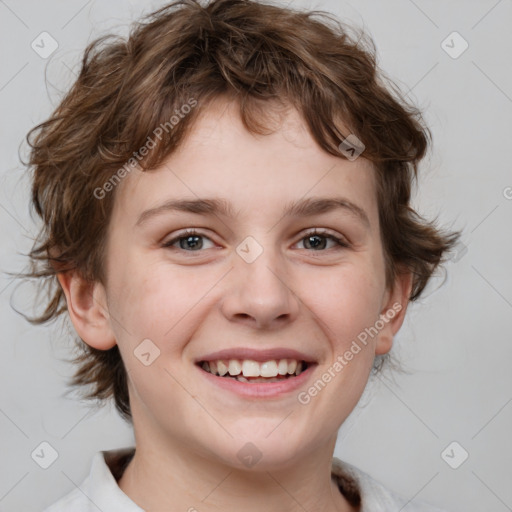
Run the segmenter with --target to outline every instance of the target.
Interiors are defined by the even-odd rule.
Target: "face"
[[[313,141],[297,112],[291,109],[273,134],[257,137],[244,130],[235,105],[218,100],[203,114],[182,146],[156,170],[127,176],[118,190],[108,232],[105,292],[111,330],[127,368],[131,406],[137,436],[177,445],[206,458],[241,467],[240,451],[250,441],[263,456],[259,467],[277,467],[334,444],[337,430],[355,406],[365,387],[375,354],[388,351],[396,323],[396,309],[388,314],[397,296],[385,287],[384,259],[380,239],[374,170],[362,156],[352,161],[327,154]],[[215,376],[202,368],[202,362],[211,361],[210,371],[219,360],[236,375],[238,359],[248,377],[246,383],[227,376]],[[295,360],[307,362],[299,376],[276,376],[276,382],[256,382],[254,374],[293,372]]]

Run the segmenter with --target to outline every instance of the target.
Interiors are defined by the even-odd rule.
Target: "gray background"
[[[511,333],[512,303],[512,175],[509,153],[512,138],[511,1],[414,1],[410,0],[337,2],[333,0],[313,3],[295,0],[292,6],[322,8],[367,29],[377,43],[379,64],[424,111],[434,135],[434,150],[421,166],[422,179],[413,203],[421,214],[450,228],[465,230],[461,245],[446,266],[446,281],[441,273],[434,279],[425,298],[410,307],[405,323],[396,340],[395,352],[412,374],[374,380],[356,411],[341,428],[335,455],[349,461],[408,498],[417,497],[452,511],[512,511],[512,445],[509,441],[512,423]],[[0,511],[38,511],[77,486],[87,475],[94,452],[134,444],[131,431],[110,406],[96,412],[65,393],[65,382],[72,372],[65,359],[71,355],[69,336],[58,326],[32,327],[11,306],[28,312],[33,293],[29,286],[20,286],[4,273],[22,270],[36,229],[28,211],[29,183],[17,154],[26,155],[26,145],[20,146],[27,131],[48,116],[74,78],[84,46],[106,30],[126,34],[128,23],[164,2],[75,0],[46,2],[0,0],[0,85],[2,165],[0,169],[0,318],[2,335],[0,366]],[[50,59],[41,58],[30,46],[42,31],[50,33],[60,46]],[[45,440],[58,451],[58,459],[46,470],[35,463],[30,454]],[[470,44],[462,55],[452,59],[441,43],[455,30]],[[447,39],[453,53],[461,48],[459,40]],[[470,457],[456,469],[448,466],[460,463],[464,449]],[[443,457],[442,452],[455,440],[458,444]]]

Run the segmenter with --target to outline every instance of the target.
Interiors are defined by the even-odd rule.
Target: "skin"
[[[72,322],[81,338],[91,346],[105,351],[117,343],[127,370],[137,452],[118,484],[123,491],[144,510],[256,511],[353,510],[330,478],[331,464],[338,429],[362,396],[375,355],[388,352],[404,318],[411,289],[411,274],[401,274],[390,289],[386,289],[374,174],[371,163],[362,156],[353,161],[327,154],[313,141],[297,111],[291,109],[275,124],[276,132],[263,136],[252,135],[243,127],[235,104],[219,99],[206,109],[181,147],[156,170],[128,175],[118,188],[109,227],[106,257],[107,284],[84,282],[75,272],[59,276]],[[193,366],[195,359],[212,351],[235,347],[265,348],[288,347],[313,355],[319,365],[302,389],[277,398],[243,398],[211,385]],[[307,390],[351,345],[358,335],[398,303],[403,307],[306,406],[297,402],[298,391]],[[170,199],[225,198],[239,214],[235,217],[168,211],[135,226],[141,213]],[[282,217],[283,206],[294,199],[342,196],[364,209],[370,226],[343,209],[308,217]],[[250,265],[236,253],[236,247],[249,235],[263,247],[263,253]],[[146,367],[133,353],[143,339],[150,339],[160,350],[159,357]],[[323,229],[349,242],[347,249],[320,235],[318,250],[308,244],[307,234],[314,228]],[[201,232],[202,249],[178,240],[172,248],[162,246],[190,227]],[[249,441],[263,454],[258,463],[247,469],[236,454]]]

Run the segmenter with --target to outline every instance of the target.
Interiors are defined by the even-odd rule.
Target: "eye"
[[[165,243],[161,247],[169,248],[179,245],[176,249],[183,250],[187,252],[200,252],[201,249],[208,249],[204,245],[203,240],[208,240],[213,244],[210,238],[194,229],[188,229],[178,235]],[[299,243],[303,241],[305,242],[306,249],[312,249],[315,251],[321,251],[330,247],[326,247],[328,239],[334,243],[334,249],[339,248],[349,248],[350,246],[346,241],[325,230],[314,229],[308,233],[301,239]]]
[[[326,240],[330,240],[335,243],[335,248],[345,247],[346,248],[350,247],[348,243],[340,238],[332,234],[325,230],[314,229],[314,230],[306,234],[300,241],[305,241],[306,249],[311,248],[316,251],[326,249]]]
[[[162,246],[166,248],[173,247],[177,243],[179,243],[178,249],[184,250],[190,252],[197,252],[201,249],[204,248],[203,245],[202,239],[211,240],[203,234],[200,233],[193,229],[188,229],[172,239],[164,243]]]

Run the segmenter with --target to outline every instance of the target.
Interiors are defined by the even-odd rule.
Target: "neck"
[[[242,510],[246,512],[261,512],[262,504],[267,511],[296,512],[307,510],[322,510],[328,512],[347,512],[354,511],[331,478],[332,451],[330,446],[306,456],[302,462],[272,470],[255,471],[254,469],[240,470],[214,459],[201,456],[182,446],[169,447],[165,450],[157,449],[151,444],[138,444],[135,454],[118,483],[121,490],[140,507],[149,512],[159,510],[182,510],[192,512],[226,512]]]

